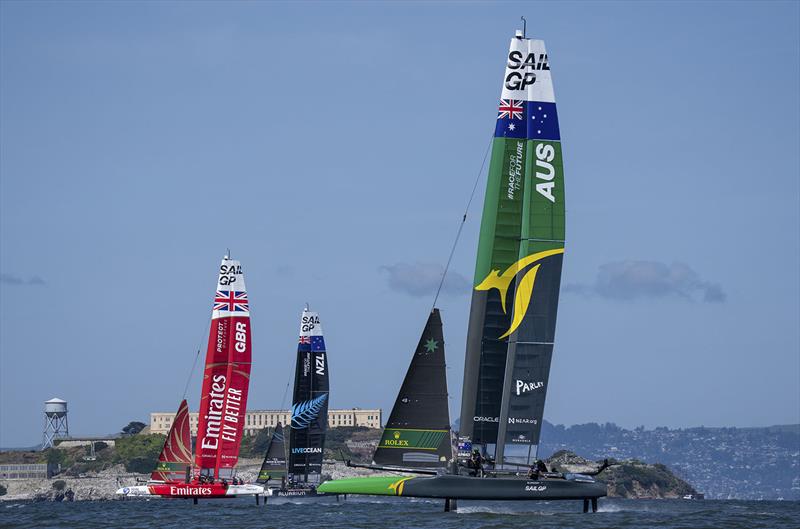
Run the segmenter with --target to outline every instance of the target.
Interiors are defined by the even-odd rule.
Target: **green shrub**
[[[114,463],[122,463],[129,472],[149,473],[154,469],[157,463],[157,459],[165,441],[165,436],[160,434],[150,434],[146,435],[136,435],[122,438],[116,441],[116,446]]]
[[[124,427],[121,432],[125,435],[133,435],[138,434],[147,426],[143,423],[138,421],[132,421]]]
[[[58,491],[63,491],[66,487],[66,482],[63,480],[57,480],[52,483],[52,488]]]
[[[7,489],[4,485],[0,484],[0,496],[3,496],[7,494]]]

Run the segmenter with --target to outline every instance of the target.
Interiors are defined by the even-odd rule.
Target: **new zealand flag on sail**
[[[324,340],[323,336],[300,336],[298,344],[298,351],[304,352],[309,351],[316,352],[321,351],[325,351],[325,347]]]
[[[495,137],[505,137],[521,139],[535,139],[560,141],[560,134],[555,103],[517,100],[509,99],[500,99],[495,133]]]

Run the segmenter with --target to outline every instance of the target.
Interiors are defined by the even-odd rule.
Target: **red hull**
[[[209,484],[183,483],[177,483],[173,484],[160,484],[148,486],[151,494],[165,497],[186,498],[204,498],[223,497],[227,496],[228,485],[224,485],[220,483]]]

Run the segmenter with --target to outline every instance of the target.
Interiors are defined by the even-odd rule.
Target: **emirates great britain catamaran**
[[[157,496],[175,498],[215,498],[263,494],[263,486],[242,483],[233,473],[237,462],[244,424],[251,365],[251,330],[249,306],[241,263],[226,255],[221,264],[214,302],[202,385],[194,467],[192,467],[189,416],[186,401],[182,402],[168,435],[154,471],[147,485],[121,488],[116,493],[125,496]]]
[[[560,133],[549,62],[543,40],[526,39],[523,29],[511,41],[495,127],[478,250],[467,343],[460,423],[461,427],[457,459],[448,473],[439,468],[419,473],[436,474],[422,477],[372,477],[327,481],[318,490],[328,493],[404,496],[446,499],[445,510],[452,510],[456,499],[489,500],[583,500],[584,511],[597,508],[597,498],[606,496],[606,487],[586,475],[564,475],[535,465],[553,347],[565,235],[564,185]],[[429,387],[446,383],[444,375],[428,369]],[[411,464],[413,459],[398,461],[402,466],[379,468],[398,470]],[[392,431],[387,427],[381,444]],[[470,469],[466,476],[458,467]]]

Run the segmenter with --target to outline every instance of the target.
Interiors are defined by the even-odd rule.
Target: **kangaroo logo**
[[[493,269],[480,284],[476,286],[475,290],[486,291],[496,288],[500,294],[503,311],[507,315],[506,300],[507,292],[511,282],[518,274],[530,265],[551,256],[564,253],[564,248],[557,248],[531,254],[519,260],[508,268],[501,274],[499,270]],[[541,265],[537,264],[524,273],[516,286],[514,300],[513,320],[510,327],[499,339],[506,338],[516,330],[523,320],[530,302],[537,272]]]

